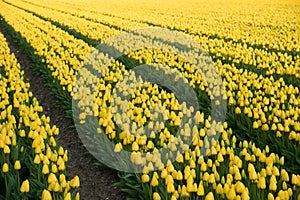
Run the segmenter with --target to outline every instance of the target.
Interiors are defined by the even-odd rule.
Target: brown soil
[[[118,181],[117,175],[108,169],[101,169],[94,166],[94,162],[92,156],[81,156],[87,151],[81,144],[76,130],[70,127],[75,123],[68,118],[63,110],[57,106],[58,99],[53,95],[52,95],[50,90],[45,84],[44,80],[40,77],[33,74],[30,68],[30,61],[26,55],[23,52],[19,51],[18,45],[14,43],[11,37],[1,25],[0,30],[5,36],[11,51],[16,57],[21,66],[21,69],[24,70],[25,77],[30,81],[30,89],[40,104],[43,108],[43,113],[51,118],[51,125],[55,125],[60,129],[60,133],[57,139],[59,144],[65,148],[68,152],[69,159],[68,163],[67,176],[70,178],[76,175],[80,176],[81,185],[78,190],[80,193],[81,199],[86,200],[108,200],[106,199],[119,200],[126,199],[126,195],[117,188],[112,185]]]

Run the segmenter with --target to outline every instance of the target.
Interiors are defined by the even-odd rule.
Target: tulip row
[[[43,109],[30,91],[30,85],[24,78],[24,73],[21,69],[14,55],[10,53],[10,50],[4,36],[0,33],[0,89],[1,93],[0,122],[0,164],[1,168],[0,179],[1,184],[0,197],[7,199],[17,199],[21,198],[26,199],[36,198],[47,199],[68,199],[75,198],[74,188],[79,187],[79,179],[76,175],[72,180],[68,181],[66,177],[66,163],[68,160],[68,152],[56,143],[55,136],[59,134],[59,129],[55,126],[50,127],[50,118],[40,114]],[[79,200],[79,193],[75,195]]]
[[[296,157],[299,150],[300,133],[299,120],[300,115],[299,104],[300,97],[299,92],[299,88],[291,85],[287,85],[282,79],[276,80],[272,77],[266,78],[253,72],[241,69],[237,69],[234,65],[222,64],[221,62],[217,62],[218,69],[222,77],[224,78],[223,83],[227,91],[226,95],[228,99],[229,116],[233,116],[233,118],[227,117],[231,127],[239,127],[239,130],[247,130],[245,134],[251,138],[260,137],[260,135],[271,135],[280,145],[275,148],[279,152],[286,148],[295,153]],[[131,58],[138,60],[146,60],[150,63],[155,62],[164,63],[172,67],[172,61],[167,57],[161,52],[151,52],[143,51],[130,54]],[[188,70],[193,67],[185,63],[186,69],[182,69],[182,63],[177,63],[176,66],[190,82],[190,84],[193,88],[202,90],[204,93],[208,89],[196,83],[202,82],[201,77],[194,73],[190,73]],[[283,147],[284,140],[290,140],[288,147]],[[152,59],[151,54],[159,55],[157,59]],[[292,156],[288,159],[294,160]],[[176,61],[180,59],[175,57]],[[265,142],[264,138],[262,141]]]
[[[224,38],[214,38],[213,35],[207,34],[200,34],[200,36],[197,35],[192,37],[200,43],[207,52],[209,52],[213,59],[216,61],[220,60],[224,64],[229,63],[241,68],[246,68],[252,71],[260,73],[266,76],[274,76],[277,80],[279,75],[284,75],[283,77],[286,83],[298,86],[300,82],[299,75],[300,67],[299,63],[300,59],[299,55],[288,54],[279,50],[270,51],[267,49],[262,49],[256,45],[250,45],[244,41],[243,43],[235,41],[228,42],[228,39]],[[64,25],[68,27],[73,28],[87,38],[100,41],[107,37],[102,38],[100,34],[96,35],[92,34],[95,30],[101,33],[103,30],[103,25],[100,25],[96,19],[101,19],[101,22],[110,26],[122,30],[127,30],[133,27],[115,22],[114,17],[108,15],[104,15],[95,11],[83,11],[79,8],[71,8],[74,6],[71,6],[68,12],[57,9],[54,4],[51,9],[46,6],[37,6],[36,4],[32,5],[32,3],[20,1],[19,3],[32,12],[38,14],[56,22]],[[145,27],[149,25],[144,23],[137,24],[131,24],[136,28]],[[76,24],[73,20],[67,22],[63,19],[71,17],[75,19],[77,15]],[[106,36],[113,36],[117,31],[113,28],[110,34],[106,34]],[[85,31],[93,27],[93,31],[87,32]],[[181,31],[185,32],[184,29],[177,28]],[[64,4],[63,2],[59,2],[58,5]],[[119,19],[119,21],[124,21],[124,19]],[[194,34],[194,32],[189,32],[189,34]],[[126,24],[131,22],[129,19]],[[104,30],[108,30],[106,26]],[[90,44],[95,45],[95,43],[89,43]],[[60,18],[53,16],[60,16]],[[161,25],[164,27],[169,27],[167,26]]]
[[[14,1],[13,4],[23,9],[25,9],[36,14],[54,22],[58,22],[63,26],[67,27],[69,29],[74,30],[78,33],[79,33],[92,40],[100,42],[114,35],[116,35],[119,31],[112,29],[107,26],[87,20],[71,14],[67,14],[67,10],[61,11],[54,10],[39,6],[32,5],[22,1]]]
[[[54,26],[50,23],[40,19],[27,12],[9,5],[3,2],[1,3],[6,9],[1,13],[9,25],[10,25],[25,38],[34,49],[36,54],[42,59],[42,63],[46,64],[48,68],[51,72],[51,76],[58,81],[62,88],[70,93],[76,79],[76,71],[80,68],[81,64],[85,57],[85,56],[93,49],[81,40],[76,39],[62,30]]]
[[[246,141],[241,142],[237,148],[236,139],[231,129],[227,129],[227,122],[220,126],[211,121],[210,117],[204,118],[204,113],[197,112],[194,118],[189,117],[189,121],[182,125],[185,129],[179,129],[180,137],[176,136],[174,132],[184,118],[191,115],[193,108],[188,108],[176,100],[174,94],[160,89],[158,85],[152,85],[146,82],[140,82],[132,76],[127,77],[125,65],[118,63],[107,68],[111,61],[107,58],[107,63],[99,66],[93,61],[100,58],[104,59],[103,54],[95,56],[87,65],[92,66],[98,71],[105,72],[98,86],[99,91],[94,99],[91,91],[87,85],[92,84],[93,76],[85,71],[75,89],[77,95],[73,96],[82,112],[79,116],[82,124],[86,123],[87,116],[99,116],[99,124],[107,136],[116,143],[115,152],[120,153],[123,149],[132,151],[131,158],[132,162],[143,167],[143,174],[136,178],[137,184],[131,186],[135,188],[143,182],[140,192],[132,192],[133,196],[140,194],[140,198],[152,199],[163,199],[196,198],[196,196],[205,196],[209,198],[245,199],[254,198],[279,198],[286,199],[298,197],[298,183],[299,175],[293,174],[289,176],[284,166],[284,157],[279,158],[276,154],[270,153],[269,147],[263,150]],[[175,64],[192,86],[197,90],[201,90],[201,84],[196,84],[204,81],[192,68],[190,72]],[[147,132],[141,127],[149,121],[158,118],[149,111],[149,107],[163,106],[167,110],[162,114],[167,123],[163,124],[149,122]],[[148,59],[149,63],[157,62],[171,65],[168,57],[163,58],[166,54],[153,53],[160,59],[152,61],[149,57],[149,51],[129,53],[130,58],[136,58],[142,54],[142,60]],[[224,67],[220,74],[232,72],[231,77],[240,77],[248,81],[239,70],[232,68],[228,69]],[[220,143],[211,142],[207,140],[206,136],[214,136],[218,132],[222,132]],[[127,101],[123,102],[118,95],[125,96],[131,93],[129,110],[125,110]],[[184,138],[193,135],[192,145],[187,150],[184,144]],[[169,152],[165,154],[159,154],[159,148],[167,148]],[[202,152],[203,147],[208,156],[203,157]],[[239,107],[235,107],[236,114],[240,114]],[[124,82],[133,82],[129,85],[120,85]],[[249,78],[258,79],[253,73]],[[234,81],[240,81],[237,79],[228,83],[237,85]],[[176,159],[174,163],[170,161],[174,155]],[[262,78],[257,81],[269,81]],[[95,109],[92,113],[89,105]],[[193,120],[196,126],[190,126]],[[120,183],[121,187],[126,185],[126,180],[124,184]],[[208,91],[204,85],[202,90]],[[118,50],[122,52],[123,45]],[[289,183],[294,186],[288,188]],[[167,158],[167,163],[162,162]],[[116,91],[111,85],[115,85]],[[159,170],[153,172],[154,168]],[[267,131],[263,126],[262,130]],[[180,58],[172,57],[176,60]],[[94,105],[90,105],[94,100]],[[238,136],[238,132],[233,132]],[[217,93],[212,95],[216,97]],[[150,151],[154,153],[145,153]]]
[[[297,41],[297,34],[293,31],[286,33],[282,33],[283,38],[279,38],[279,41],[274,41],[274,44],[266,44],[269,42],[277,39],[276,35],[278,31],[275,25],[262,27],[258,25],[249,28],[246,22],[242,23],[238,20],[239,28],[229,27],[229,33],[225,30],[221,31],[212,31],[209,29],[221,27],[221,25],[209,19],[210,15],[205,16],[205,24],[196,22],[200,19],[187,20],[185,17],[180,17],[172,15],[155,16],[155,20],[160,19],[158,24],[154,23],[150,13],[141,15],[143,17],[147,16],[147,20],[137,20],[136,16],[116,17],[101,12],[92,8],[89,10],[84,10],[74,5],[69,7],[68,13],[60,10],[60,12],[64,12],[65,16],[72,15],[90,20],[96,22],[100,19],[109,26],[124,30],[128,30],[134,28],[141,28],[153,23],[158,26],[175,29],[193,35],[197,41],[201,43],[204,49],[208,51],[214,58],[223,62],[231,62],[237,64],[243,64],[253,66],[258,69],[264,69],[266,75],[288,75],[299,79],[300,65],[300,56],[297,52],[299,52]],[[299,24],[295,23],[293,27],[285,28],[284,20],[274,20],[276,24],[280,23],[281,30],[288,30],[292,28],[299,29]],[[50,7],[53,9],[57,9],[59,5],[64,5],[64,2],[58,2]],[[42,15],[47,15],[38,11],[41,7],[37,6],[31,9],[34,12],[38,12]],[[268,37],[263,42],[258,40],[262,39],[262,35]],[[170,27],[169,21],[177,22]],[[70,22],[67,26],[73,26],[74,22]],[[261,34],[261,32],[272,32],[269,34]],[[31,6],[28,1],[25,7]],[[195,24],[201,24],[201,27],[196,27]],[[86,36],[89,37],[84,31],[80,31]],[[136,19],[139,23],[131,22]],[[295,53],[286,53],[293,50]],[[251,35],[245,36],[245,32]],[[223,22],[226,21],[222,15]],[[186,23],[181,23],[183,19]],[[218,38],[215,33],[219,34]],[[257,19],[259,23],[261,19]],[[299,84],[298,80],[295,84]],[[115,9],[110,8],[110,11]],[[230,26],[231,24],[226,23]]]
[[[25,8],[31,10],[29,11],[38,12],[42,16],[44,16],[50,19],[54,19],[53,17],[60,20],[56,21],[64,24],[64,17],[69,16],[67,17],[74,16],[71,18],[78,20],[79,17],[79,23],[85,21],[82,25],[88,29],[92,27],[93,30],[92,33],[96,30],[98,30],[102,32],[101,27],[106,30],[110,30],[106,27],[104,28],[103,25],[110,27],[114,27],[115,30],[111,30],[111,32],[116,32],[116,30],[128,30],[136,28],[142,28],[148,25],[142,23],[119,19],[110,17],[109,15],[101,14],[94,12],[90,12],[90,10],[79,9],[70,5],[65,7],[65,2],[56,2],[50,5],[48,4],[41,4],[36,2],[32,2],[19,0],[12,3],[18,2],[17,5],[23,5],[20,7]],[[69,27],[75,27],[82,30],[82,27],[80,27],[73,21],[69,21],[65,24]],[[100,39],[106,39],[100,37],[102,36],[95,32],[94,38]],[[92,34],[85,31],[81,32],[79,33],[88,34]],[[51,16],[50,13],[54,14],[56,16]],[[62,19],[57,17],[62,16]],[[61,9],[63,5],[64,9]],[[11,1],[6,1],[9,2]]]
[[[81,3],[75,3],[67,7],[72,8],[74,12],[84,12],[83,16],[98,15],[105,14],[119,19],[123,21],[125,19],[138,22],[164,26],[173,29],[173,28],[194,34],[202,34],[224,38],[229,38],[233,41],[246,43],[252,46],[258,46],[264,50],[291,51],[299,52],[299,41],[296,41],[297,35],[297,28],[299,31],[299,22],[294,18],[298,12],[299,2],[291,2],[287,3],[280,0],[274,1],[270,6],[266,3],[258,1],[250,2],[245,2],[240,6],[239,1],[233,0],[226,2],[226,6],[218,0],[208,3],[204,1],[192,1],[188,5],[184,2],[180,1],[165,2],[164,6],[152,2],[146,2],[142,5],[136,5],[134,1],[129,1],[115,4],[109,3],[105,0],[99,2],[91,1],[85,2],[83,7]],[[51,6],[52,8],[64,7],[68,4],[63,1],[55,0]],[[38,5],[50,6],[45,3],[41,3]],[[259,15],[263,9],[265,15]],[[270,8],[266,9],[267,5]],[[248,10],[248,7],[253,8]],[[149,8],[148,10],[143,8]]]

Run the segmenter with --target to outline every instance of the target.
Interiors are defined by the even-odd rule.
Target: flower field
[[[54,198],[64,196],[69,199],[75,194],[70,193],[71,189],[79,187],[79,181],[78,177],[74,177],[71,181],[66,180],[65,174],[66,164],[68,160],[68,152],[56,144],[55,136],[59,134],[59,130],[54,126],[50,126],[50,118],[40,114],[43,109],[29,90],[30,85],[23,77],[24,72],[20,70],[20,66],[13,54],[11,54],[3,34],[0,35],[1,45],[1,126],[1,140],[0,144],[1,148],[1,198],[10,199],[18,199],[23,197],[34,198],[43,196],[44,199],[51,197],[51,191]]]
[[[113,151],[99,151],[103,147],[91,146],[101,158],[114,156],[122,158],[122,152],[129,152],[129,165],[137,167],[135,172],[117,169],[109,165],[119,175],[119,181],[114,185],[127,194],[128,199],[170,200],[183,199],[291,199],[300,200],[300,2],[296,0],[252,1],[228,0],[145,1],[91,0],[86,1],[76,0],[70,2],[65,0],[0,0],[0,27],[4,28],[30,60],[32,70],[46,81],[51,90],[59,100],[59,106],[81,127],[90,129],[91,119],[96,119],[95,133],[108,139],[113,146]],[[0,172],[0,199],[80,199],[77,189],[80,185],[81,176],[67,177],[68,152],[56,142],[56,136],[63,133],[54,125],[50,125],[51,119],[42,113],[43,109],[30,90],[30,83],[25,78],[19,62],[11,52],[3,34],[0,33]],[[197,69],[195,65],[173,51],[172,34],[167,36],[164,43],[155,42],[155,48],[146,48],[127,53],[131,41],[120,42],[114,47],[121,52],[127,52],[123,57],[114,58],[97,51],[98,45],[127,31],[135,29],[144,30],[153,28],[171,30],[193,41],[207,53],[217,71]],[[182,89],[178,94],[165,85],[135,78],[133,69],[142,64],[152,64],[153,68],[142,72],[148,74],[164,73],[171,77],[174,87],[184,83],[195,93],[197,107],[180,100],[181,92],[186,99],[186,90]],[[101,78],[95,79],[91,71],[101,72]],[[146,36],[142,45],[153,44]],[[224,120],[215,117],[224,111]],[[153,76],[158,82],[167,77]],[[165,123],[158,123],[159,113]],[[92,66],[89,72],[83,66]],[[89,145],[93,144],[94,138],[90,138]],[[98,165],[107,164],[97,160]],[[94,82],[96,87],[88,86]],[[128,99],[119,98],[120,94]],[[170,66],[167,71],[163,66]]]

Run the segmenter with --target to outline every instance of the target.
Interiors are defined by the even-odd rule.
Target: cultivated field
[[[300,1],[266,0],[210,0],[140,0],[72,0],[0,0],[0,199],[122,199],[209,199],[259,199],[263,200],[300,199]],[[53,102],[46,98],[35,98],[41,90],[55,97],[55,108],[50,106]],[[40,102],[56,110],[50,118]],[[68,127],[75,133],[68,138],[69,131],[56,127],[71,119],[61,127]],[[33,86],[38,78],[44,81],[40,86]],[[81,155],[88,155],[89,162],[82,162]],[[85,164],[98,167],[79,167]]]

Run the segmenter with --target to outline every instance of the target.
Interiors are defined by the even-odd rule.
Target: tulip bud
[[[197,191],[197,195],[200,196],[204,196],[204,190],[203,183],[204,182],[200,181]]]
[[[21,193],[25,193],[29,192],[29,188],[30,188],[28,179],[27,179],[24,181],[23,182],[21,185],[20,190]]]
[[[19,160],[17,160],[14,165],[14,169],[16,170],[20,170],[21,169],[21,165]]]
[[[69,191],[64,198],[64,200],[71,200],[71,193]]]
[[[153,200],[161,200],[161,199],[160,195],[156,192],[154,192],[153,195]]]
[[[214,200],[214,196],[212,192],[210,192],[206,195],[205,200]]]
[[[81,193],[77,192],[75,198],[75,200],[80,200],[80,194]]]
[[[75,176],[70,182],[70,186],[74,188],[78,188],[80,185],[80,181],[78,176]]]
[[[9,171],[9,167],[7,163],[4,163],[2,169],[3,172],[6,173]]]
[[[148,174],[143,174],[142,177],[142,182],[145,183],[149,182],[149,178],[150,179]]]
[[[44,189],[42,193],[42,198],[40,199],[45,200],[52,200],[52,198],[51,194],[48,190]]]

